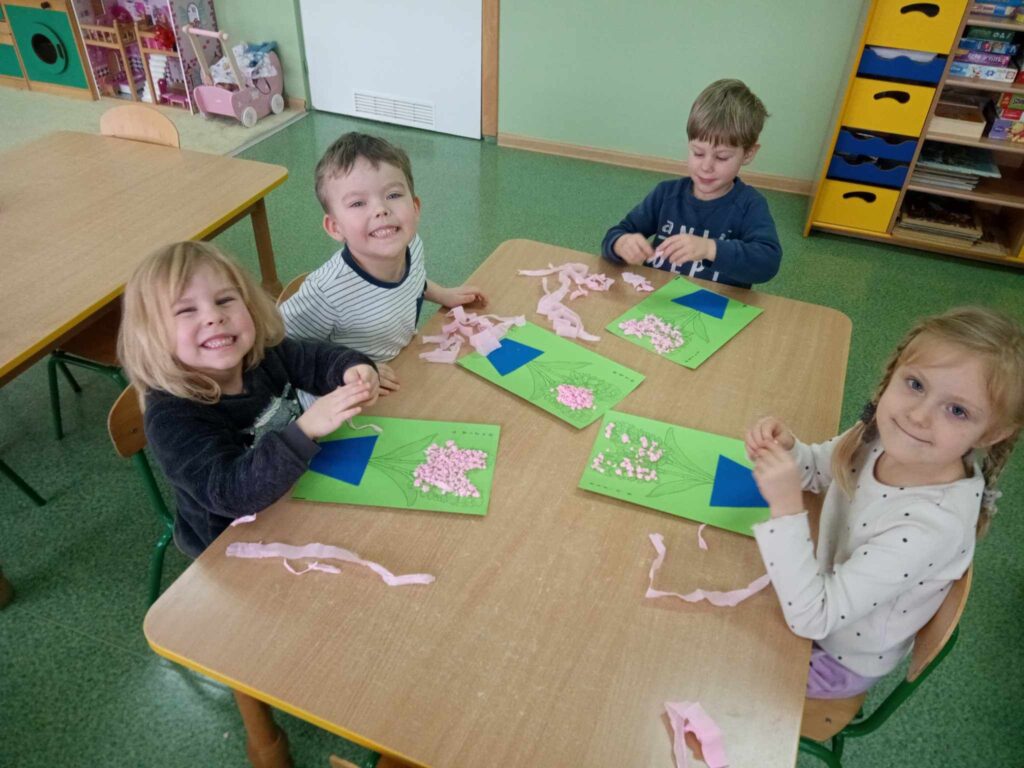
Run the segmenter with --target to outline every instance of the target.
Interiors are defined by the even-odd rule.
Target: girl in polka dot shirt
[[[805,445],[778,418],[762,418],[746,434],[747,453],[755,463],[754,477],[771,510],[771,519],[754,527],[754,534],[786,619],[794,633],[814,640],[807,694],[810,698],[844,698],[863,692],[898,664],[911,648],[915,634],[936,613],[950,586],[969,568],[977,535],[984,534],[995,511],[996,481],[1010,455],[1024,421],[1024,329],[1008,317],[983,308],[961,308],[918,322],[890,357],[882,382],[855,427],[823,444]],[[802,491],[825,492],[815,548],[802,496]]]

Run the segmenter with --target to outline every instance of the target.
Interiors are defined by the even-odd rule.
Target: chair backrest
[[[129,458],[143,450],[147,443],[143,425],[143,417],[137,390],[130,385],[121,394],[110,409],[108,416],[108,431],[117,453],[124,458]]]
[[[284,302],[297,292],[307,277],[309,273],[302,273],[291,280],[282,290],[276,301],[277,306],[281,306]]]
[[[963,613],[970,589],[973,571],[972,564],[961,578],[952,584],[947,596],[936,613],[928,623],[917,632],[906,679],[912,683],[928,666],[945,646],[955,630]]]
[[[129,104],[108,109],[100,118],[100,133],[105,135],[177,148],[181,146],[177,129],[171,120],[154,107],[140,104]]]

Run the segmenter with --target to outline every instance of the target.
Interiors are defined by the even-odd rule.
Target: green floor
[[[129,464],[115,456],[105,434],[105,415],[115,396],[111,383],[83,373],[84,395],[65,397],[66,438],[58,443],[51,435],[43,366],[37,366],[0,391],[0,454],[49,500],[38,509],[0,477],[0,563],[17,590],[17,600],[0,614],[0,766],[15,768],[66,766],[245,766],[244,733],[227,689],[157,658],[142,636],[147,556],[159,530]],[[655,174],[505,149],[484,143],[315,113],[241,155],[288,166],[292,178],[269,196],[268,207],[281,279],[315,268],[331,251],[333,242],[320,230],[320,211],[312,191],[312,169],[322,150],[341,132],[359,127],[402,144],[410,154],[423,207],[421,225],[431,278],[443,284],[458,284],[504,239],[528,238],[595,253],[604,232],[663,177]],[[990,537],[978,548],[976,578],[957,649],[884,730],[847,748],[847,766],[1021,766],[1024,674],[1014,660],[1024,644],[1023,478],[1018,456],[1005,473],[1003,510]],[[766,287],[770,293],[835,307],[853,319],[853,337],[842,424],[850,424],[876,383],[883,360],[914,317],[962,303],[985,303],[1024,318],[1021,273],[838,237],[801,238],[806,198],[768,192],[785,253],[780,275]],[[279,716],[290,737],[297,766],[325,768],[331,752],[371,767],[375,755],[293,718]],[[255,270],[252,231],[243,223],[217,239]],[[187,564],[171,547],[165,572],[172,578]]]

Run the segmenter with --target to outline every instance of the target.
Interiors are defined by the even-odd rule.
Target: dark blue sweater
[[[651,257],[645,265],[694,277],[747,288],[752,284],[770,280],[778,271],[782,252],[775,226],[765,198],[736,177],[734,186],[726,195],[711,201],[701,201],[693,195],[691,178],[682,178],[661,183],[617,225],[607,232],[602,243],[602,256],[616,263],[624,263],[612,250],[615,241],[625,233],[639,233],[648,238],[654,234],[654,249],[665,239],[673,235],[684,233],[716,239],[717,254],[715,260],[672,265],[664,257]]]
[[[279,345],[268,348],[261,364],[243,373],[243,394],[222,396],[219,402],[210,405],[155,390],[147,394],[144,424],[149,446],[175,492],[177,507],[174,537],[176,545],[189,557],[197,557],[235,518],[260,511],[280,499],[306,470],[310,460],[320,449],[294,422],[300,411],[294,391],[299,388],[321,396],[342,385],[345,370],[355,364],[373,364],[367,356],[340,345],[285,339]]]

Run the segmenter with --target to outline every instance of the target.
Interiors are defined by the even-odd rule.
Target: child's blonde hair
[[[748,150],[756,145],[768,113],[763,103],[742,81],[735,79],[722,79],[712,83],[703,90],[692,105],[687,124],[687,133],[689,141],[705,141],[715,145],[738,147]]]
[[[846,494],[850,497],[854,485],[853,472],[859,447],[877,438],[875,410],[897,367],[918,358],[929,343],[942,342],[957,346],[965,353],[977,356],[985,366],[989,397],[993,407],[992,431],[1011,430],[1008,436],[985,449],[982,467],[985,487],[978,524],[978,535],[984,535],[996,510],[997,480],[1011,454],[1024,422],[1024,330],[1019,323],[1003,314],[981,307],[961,307],[918,321],[888,359],[883,378],[857,424],[842,437],[833,453],[832,462],[833,475]],[[965,467],[970,471],[970,456],[966,456]]]
[[[285,337],[283,321],[273,301],[237,263],[209,242],[185,241],[163,247],[152,253],[136,268],[125,288],[122,321],[118,341],[118,356],[132,383],[142,396],[150,390],[162,390],[175,396],[215,404],[221,397],[221,387],[208,376],[184,366],[176,357],[174,331],[170,322],[171,306],[180,296],[195,273],[202,267],[209,267],[236,287],[253,320],[255,335],[253,347],[244,355],[244,370],[254,367],[263,359],[266,348],[280,342]]]

